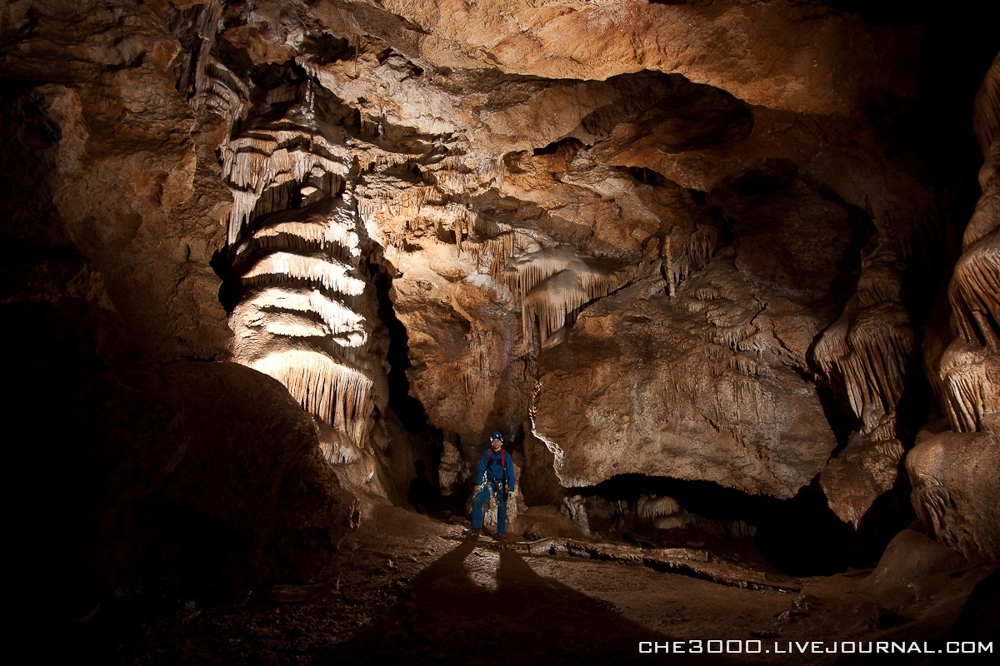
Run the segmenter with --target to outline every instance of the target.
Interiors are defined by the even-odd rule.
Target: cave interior
[[[881,655],[846,653],[845,645],[995,645],[1000,632],[1000,45],[996,20],[922,1],[776,0],[4,0],[0,5],[0,138],[6,158],[0,166],[0,330],[8,360],[7,422],[23,422],[8,469],[26,477],[14,511],[19,609],[37,654],[91,655],[102,663],[481,663],[649,663],[644,649],[724,638],[725,654],[670,654],[680,663],[876,663]],[[482,535],[466,535],[480,458],[498,430],[516,473],[502,543],[491,499]],[[890,663],[943,664],[950,655],[901,649]],[[837,648],[789,654],[796,641]],[[502,637],[482,655],[483,635]]]

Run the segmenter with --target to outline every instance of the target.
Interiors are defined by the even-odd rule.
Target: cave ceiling
[[[629,473],[713,482],[752,494],[791,498],[818,476],[836,515],[857,525],[874,500],[896,483],[900,461],[928,410],[915,422],[902,408],[915,383],[941,390],[935,369],[950,339],[947,325],[927,329],[934,302],[943,303],[951,265],[962,251],[952,180],[940,157],[928,101],[926,24],[855,13],[851,4],[801,1],[441,0],[226,2],[211,0],[4,2],[2,58],[12,104],[34,130],[8,139],[32,155],[27,168],[8,179],[39,199],[7,222],[22,244],[73,245],[85,260],[72,278],[40,276],[31,289],[71,292],[92,305],[106,358],[235,360],[277,378],[324,426],[324,449],[331,460],[377,459],[390,446],[389,334],[379,314],[376,276],[388,276],[392,309],[406,330],[409,390],[433,425],[472,445],[497,428],[524,442],[525,465],[546,468],[562,487],[587,486]],[[20,218],[57,220],[48,230]]]

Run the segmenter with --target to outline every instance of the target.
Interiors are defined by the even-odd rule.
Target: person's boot
[[[480,528],[470,528],[463,530],[463,536],[471,538],[480,536]]]

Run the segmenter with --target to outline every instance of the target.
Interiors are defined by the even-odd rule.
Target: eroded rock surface
[[[918,445],[906,456],[907,471],[913,481],[912,499],[920,517],[931,534],[940,541],[954,548],[974,562],[992,559],[1000,548],[1000,532],[997,528],[1000,494],[995,471],[1000,468],[1000,443],[994,433],[962,433],[946,432]]]
[[[562,344],[540,355],[541,376],[533,406],[535,434],[555,452],[557,473],[565,485],[590,485],[619,474],[634,473],[694,480],[708,480],[751,493],[789,497],[814,477],[836,445],[814,390],[778,357],[783,350],[765,306],[748,289],[743,293],[725,287],[737,287],[736,270],[728,257],[719,257],[706,271],[701,293],[694,279],[671,300],[661,279],[642,281],[587,309]],[[800,322],[808,326],[808,317],[800,316]]]
[[[954,328],[959,333],[939,358],[940,398],[952,429],[921,443],[906,457],[906,466],[913,484],[912,503],[931,534],[938,540],[957,549],[971,560],[988,560],[1000,556],[1000,483],[995,472],[1000,466],[996,435],[1000,429],[1000,212],[994,203],[1000,192],[1000,103],[1000,54],[987,73],[976,98],[974,127],[986,160],[978,175],[983,194],[963,237],[963,253],[956,266],[948,291],[953,313]]]
[[[240,591],[284,580],[307,580],[320,571],[342,538],[357,525],[356,500],[351,492],[340,487],[333,472],[321,459],[315,427],[276,382],[233,363],[210,364],[183,362],[149,369],[113,372],[107,375],[108,395],[103,422],[85,424],[96,430],[93,454],[114,467],[98,501],[102,513],[95,523],[112,531],[101,542],[116,545],[117,554],[96,552],[94,565],[109,556],[99,570],[113,564],[125,545],[130,544],[133,567],[142,559],[162,560],[157,565],[183,587],[195,581],[204,589],[229,588]],[[130,498],[124,506],[113,503],[118,496]],[[134,541],[135,533],[147,535],[148,542]],[[268,419],[255,418],[266,409]]]
[[[627,473],[711,482],[753,494],[793,498],[817,476],[835,515],[858,528],[882,495],[902,486],[899,463],[928,413],[932,387],[953,430],[920,446],[952,448],[958,432],[984,443],[1000,406],[998,395],[997,64],[977,97],[974,126],[983,152],[982,197],[958,249],[956,231],[970,214],[957,205],[948,144],[960,142],[960,127],[939,126],[928,99],[951,97],[950,53],[927,37],[928,24],[819,1],[711,2],[448,0],[425,2],[150,0],[18,0],[0,8],[4,78],[3,142],[26,168],[3,167],[12,212],[2,223],[14,267],[3,302],[13,315],[75,322],[87,361],[126,368],[181,359],[234,360],[278,379],[314,420],[326,459],[364,492],[395,496],[413,459],[390,396],[388,349],[404,343],[409,395],[421,403],[446,491],[460,490],[485,434],[501,428],[524,457],[525,493],[555,503],[567,487],[597,484]],[[957,501],[940,503],[929,489],[944,484],[953,499],[981,478],[914,453],[909,465],[917,512],[935,522],[934,537],[985,557],[995,545],[990,517]],[[385,308],[405,327],[406,340],[389,340]],[[960,253],[947,296],[930,306]],[[970,541],[948,526],[972,523]],[[943,329],[950,306],[958,338]],[[915,362],[921,349],[929,387]]]

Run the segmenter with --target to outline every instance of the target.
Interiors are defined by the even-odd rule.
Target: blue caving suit
[[[503,450],[496,454],[490,447],[483,455],[479,465],[477,480],[482,483],[485,474],[486,486],[474,498],[472,521],[472,528],[477,530],[481,528],[483,521],[483,507],[492,492],[496,500],[498,513],[497,535],[502,536],[505,531],[507,500],[503,491],[505,477],[507,487],[512,495],[515,488],[514,466],[510,455]]]

